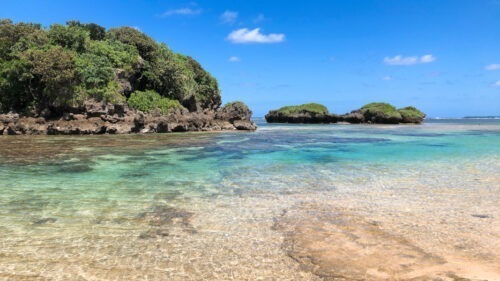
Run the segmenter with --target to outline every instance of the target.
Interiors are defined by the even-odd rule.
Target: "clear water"
[[[0,148],[0,280],[258,280],[316,280],[319,276],[289,256],[282,244],[289,234],[276,228],[276,223],[288,212],[295,212],[294,222],[305,220],[318,209],[340,210],[376,222],[385,232],[408,239],[412,244],[451,263],[460,260],[464,263],[485,266],[482,270],[495,278],[499,275],[500,201],[500,120],[435,120],[420,126],[310,125],[268,125],[258,119],[259,130],[252,133],[201,133],[82,137],[56,136],[2,137]],[[474,278],[476,273],[465,272]]]

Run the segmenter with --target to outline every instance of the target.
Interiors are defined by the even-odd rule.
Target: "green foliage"
[[[80,21],[72,20],[73,21],[68,21],[67,24],[70,27],[75,27],[82,28],[88,31],[91,40],[104,40],[104,39],[106,35],[106,30],[105,28],[94,23],[84,24],[80,23]]]
[[[129,106],[135,109],[145,112],[150,112],[154,110],[159,110],[163,113],[166,114],[171,110],[182,107],[177,100],[173,100],[163,97],[156,92],[151,90],[145,91],[136,91],[132,93],[128,100]]]
[[[41,28],[40,24],[24,23],[19,23],[15,24],[10,20],[0,20],[0,59],[12,59],[12,53],[16,48],[18,52],[21,49],[27,49],[26,47],[22,48],[22,45],[28,45],[35,44],[41,46],[47,43],[48,39],[46,34]]]
[[[194,74],[193,78],[197,85],[196,93],[196,97],[200,100],[204,102],[209,101],[216,101],[220,102],[220,93],[216,79],[211,76],[208,72],[204,70],[198,62],[192,58],[188,56],[186,59],[186,63]]]
[[[2,61],[0,58],[0,112],[5,112],[13,110],[15,111],[22,112],[28,109],[32,104],[34,100],[34,97],[31,93],[29,88],[27,88],[30,84],[24,82],[32,77],[29,72],[30,64],[27,60],[21,59],[15,59],[7,61]]]
[[[158,45],[153,39],[141,32],[136,29],[129,27],[122,27],[118,28],[114,28],[109,30],[107,34],[108,39],[117,40],[123,43],[128,44],[133,46],[137,49],[140,56],[144,59],[148,61],[154,61],[156,54],[158,50]]]
[[[328,114],[328,109],[323,105],[316,103],[307,103],[309,104],[304,104],[296,106],[286,106],[279,109],[278,108],[278,112],[286,115],[290,114],[299,113],[304,113],[309,112],[307,113],[324,114]]]
[[[107,57],[103,56],[99,56],[95,54],[91,53],[85,53],[77,57],[76,62],[77,70],[83,83],[89,87],[101,87],[106,85],[114,76],[114,69],[112,64]]]
[[[221,99],[217,81],[192,58],[172,52],[165,44],[159,44],[143,33],[133,28],[123,27],[112,29],[107,32],[105,28],[93,23],[84,24],[78,21],[68,21],[65,25],[55,24],[44,30],[40,24],[24,23],[14,23],[10,20],[0,20],[0,112],[10,111],[25,112],[35,110],[39,112],[47,108],[57,112],[62,112],[69,106],[76,106],[90,98],[106,102],[123,102],[127,99],[124,95],[136,91],[131,103],[147,111],[156,108],[166,112],[171,108],[179,107],[183,103],[191,110],[219,107]]]
[[[412,106],[409,106],[404,108],[398,109],[398,111],[401,115],[404,120],[416,120],[425,118],[425,114],[416,108]]]
[[[397,111],[395,107],[387,103],[373,102],[375,103],[370,103],[365,105],[360,109],[363,114],[366,115],[371,115],[382,114],[388,117],[396,118],[401,119],[401,114]]]
[[[108,40],[104,41],[91,41],[88,52],[93,54],[97,56],[105,57],[109,60],[114,68],[119,68],[124,69],[128,71],[132,71],[133,65],[137,64],[139,57],[138,51],[134,47],[115,40]]]
[[[75,26],[64,26],[59,24],[55,24],[50,27],[48,34],[51,41],[54,45],[58,45],[65,48],[71,49],[80,53],[85,51],[88,46],[90,38],[88,31],[81,27]]]
[[[126,99],[121,92],[121,87],[117,82],[113,80],[104,85],[105,86],[87,88],[83,85],[79,85],[75,90],[76,94],[74,100],[76,104],[82,104],[86,100],[90,98],[95,100],[113,104],[124,103]]]
[[[230,108],[236,108],[240,110],[241,111],[248,111],[250,110],[246,104],[241,101],[235,101],[233,102],[229,102],[227,103],[221,108],[223,111]]]
[[[80,85],[78,91],[79,95],[78,102],[82,102],[85,97],[91,97],[97,100],[107,102],[116,103],[125,101],[125,97],[120,93],[121,89],[117,82],[113,80],[114,76],[114,69],[112,63],[104,56],[100,56],[90,53],[86,53],[77,57],[76,62],[77,72],[82,83]]]
[[[74,88],[77,82],[77,76],[76,67],[74,61],[76,54],[71,51],[58,46],[48,46],[43,49],[29,49],[22,56],[31,64],[30,75],[25,76],[30,80],[39,81],[38,88],[30,89],[35,96],[36,102],[45,106],[70,106],[73,100]]]

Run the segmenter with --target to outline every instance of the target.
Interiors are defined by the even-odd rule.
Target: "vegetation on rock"
[[[50,115],[59,116],[63,113],[77,108],[81,108],[86,100],[93,100],[112,103],[129,102],[133,108],[148,111],[156,109],[166,112],[172,108],[183,106],[190,111],[199,111],[203,109],[216,109],[222,104],[217,81],[192,58],[172,51],[164,43],[158,43],[140,31],[129,27],[121,27],[108,30],[94,23],[84,24],[77,21],[68,21],[65,25],[55,24],[46,29],[42,28],[40,24],[26,23],[14,23],[10,20],[0,20],[0,113],[12,111],[27,115]]]
[[[414,107],[409,106],[398,110],[393,105],[386,103],[376,102],[367,104],[360,108],[349,113],[342,115],[330,114],[325,106],[316,103],[312,103],[295,106],[286,106],[276,110],[270,110],[265,117],[267,122],[274,123],[334,123],[343,121],[356,124],[363,123],[386,124],[411,123],[421,123],[425,117],[424,113]]]
[[[136,91],[132,93],[128,100],[128,103],[131,108],[145,112],[151,112],[155,110],[158,110],[165,114],[169,113],[169,111],[182,107],[177,100],[172,100],[168,98],[162,96],[156,92],[152,90],[145,91]]]
[[[252,112],[243,102],[239,101],[234,101],[236,102],[230,102],[224,105],[221,109],[219,113],[221,119],[226,119],[231,121],[238,120],[245,120],[250,121],[251,115],[252,117]]]
[[[284,106],[277,110],[278,113],[289,115],[288,114],[304,113],[323,114],[328,114],[328,109],[323,105],[316,103],[306,103],[308,104],[304,104],[295,106]]]
[[[395,123],[395,124],[399,123],[402,119],[401,115],[394,106],[387,103],[376,102],[374,103],[370,103],[365,105],[358,110],[363,114],[367,122],[378,123]]]
[[[421,123],[425,117],[426,116],[423,112],[412,106],[410,106],[403,108],[397,110],[401,114],[403,123]]]

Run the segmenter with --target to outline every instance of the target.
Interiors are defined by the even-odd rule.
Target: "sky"
[[[264,116],[270,110],[286,105],[314,102],[323,103],[332,112],[340,114],[356,109],[369,102],[388,102],[398,107],[414,105],[432,117],[458,117],[474,115],[500,115],[500,0],[326,0],[322,1],[266,0],[239,1],[235,0],[153,1],[122,0],[55,1],[0,0],[0,18],[41,23],[45,27],[70,20],[79,20],[84,23],[94,22],[108,28],[123,26],[135,27],[160,42],[164,42],[173,50],[193,57],[218,80],[224,102],[240,100],[248,104],[256,117]]]

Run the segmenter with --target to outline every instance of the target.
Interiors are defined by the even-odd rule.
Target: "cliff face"
[[[397,109],[392,105],[385,103],[370,103],[358,109],[342,115],[338,115],[329,113],[325,106],[314,104],[317,106],[313,107],[308,104],[296,106],[289,106],[276,110],[272,110],[265,116],[267,123],[330,123],[345,122],[353,124],[367,123],[372,124],[388,124],[411,123],[418,124],[422,123],[426,115],[422,112],[414,107],[408,107]],[[318,110],[319,107],[323,110]]]
[[[251,110],[241,110],[240,102],[221,109],[221,96],[217,81],[194,58],[173,52],[167,45],[155,41],[144,33],[129,27],[106,29],[96,24],[84,24],[77,21],[70,21],[65,25],[55,24],[44,30],[40,24],[26,23],[14,23],[9,20],[0,20],[0,115],[0,134],[84,134],[224,130],[238,129],[245,130],[255,130],[255,125],[250,120]]]

